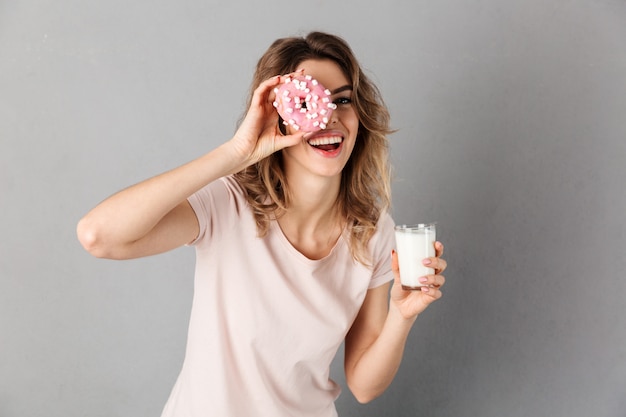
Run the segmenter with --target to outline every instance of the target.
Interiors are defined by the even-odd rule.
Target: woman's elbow
[[[84,249],[93,256],[99,258],[107,258],[109,259],[114,258],[112,251],[102,244],[101,234],[97,227],[90,222],[85,216],[78,222],[76,230],[78,240]]]
[[[372,401],[380,396],[380,393],[376,394],[368,393],[360,393],[353,391],[352,391],[355,398],[360,404],[366,404]]]
[[[384,391],[367,390],[358,387],[353,384],[348,383],[348,387],[355,398],[360,404],[366,404],[372,401],[380,396]]]

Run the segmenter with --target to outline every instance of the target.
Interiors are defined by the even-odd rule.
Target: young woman
[[[387,139],[389,116],[377,89],[361,70],[348,45],[337,36],[316,32],[303,37],[277,39],[258,62],[247,112],[233,138],[192,162],[123,190],[99,204],[78,223],[78,237],[85,248],[96,257],[126,259],[156,254],[187,244],[195,246],[197,255],[193,304],[184,366],[162,414],[166,417],[199,416],[337,416],[334,404],[340,389],[329,377],[329,366],[339,346],[345,340],[345,372],[348,387],[360,402],[368,402],[382,393],[391,382],[399,367],[408,333],[418,314],[441,295],[446,263],[442,258],[443,244],[436,242],[436,257],[423,260],[437,272],[422,279],[425,285],[420,291],[404,291],[399,284],[399,272],[394,247],[394,224],[388,213],[390,194]],[[309,74],[331,91],[331,101],[337,105],[325,129],[310,134],[282,124],[274,106],[275,91],[287,75]]]

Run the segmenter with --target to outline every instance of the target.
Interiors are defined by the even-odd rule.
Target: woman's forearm
[[[349,387],[359,402],[364,403],[369,402],[383,393],[392,382],[399,368],[403,355],[408,335],[416,317],[408,319],[403,317],[398,310],[391,306],[380,334],[376,339],[361,355],[351,370],[346,370],[346,376]]]

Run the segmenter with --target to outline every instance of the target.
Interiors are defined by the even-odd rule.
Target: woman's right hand
[[[301,131],[290,135],[283,135],[278,128],[279,118],[273,103],[275,94],[273,90],[290,75],[283,76],[276,76],[262,82],[254,91],[249,109],[241,125],[230,142],[235,152],[235,157],[242,161],[242,169],[263,159],[275,152],[284,148],[295,145],[301,142],[305,133]],[[296,73],[303,73],[302,69]]]

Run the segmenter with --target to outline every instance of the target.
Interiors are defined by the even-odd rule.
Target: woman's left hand
[[[390,297],[391,304],[399,311],[404,318],[409,319],[414,318],[423,311],[434,301],[442,297],[441,288],[445,282],[445,277],[441,275],[447,266],[447,262],[441,258],[444,250],[444,245],[440,242],[435,242],[435,257],[427,258],[422,261],[424,265],[434,269],[435,274],[425,276],[420,279],[423,286],[418,290],[404,290],[401,286],[397,252],[393,251],[392,256],[392,268],[395,278]]]

